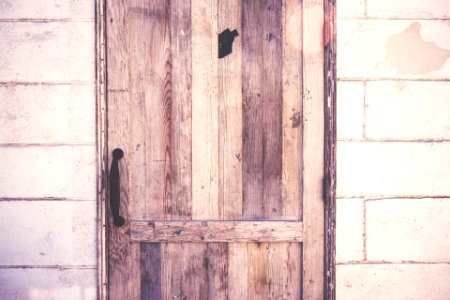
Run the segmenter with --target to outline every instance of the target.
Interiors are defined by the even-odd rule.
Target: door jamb
[[[325,91],[324,96],[325,105],[324,118],[325,122],[324,181],[323,187],[325,206],[325,244],[324,299],[334,300],[336,296],[336,274],[335,265],[336,243],[336,0],[326,0],[324,4],[324,15],[325,19],[324,30],[324,45],[325,49],[324,80]],[[107,300],[106,222],[106,175],[108,171],[106,145],[107,138],[106,101],[106,57],[105,6],[106,0],[95,0],[95,15],[96,81],[96,145],[97,151],[96,155],[97,177],[96,183],[97,187],[97,283],[98,290],[97,298],[101,300]]]

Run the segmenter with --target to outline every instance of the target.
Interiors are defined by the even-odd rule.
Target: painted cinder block
[[[336,7],[337,19],[356,18],[363,18],[365,13],[365,0],[348,0],[344,1],[336,1]]]
[[[0,175],[0,197],[17,198],[25,197],[40,198],[47,197],[83,199],[82,200],[96,200],[96,146],[59,146],[45,147],[33,146],[31,147],[6,147],[0,148],[0,160],[2,164]]]
[[[419,21],[411,20],[341,20],[337,28],[338,32],[337,47],[337,78],[370,79],[402,78],[427,79],[450,79],[450,34],[450,23],[443,21],[437,21],[423,20]]]
[[[368,82],[366,91],[367,113],[366,133],[368,138],[409,139],[446,139],[450,138],[450,86],[447,82],[438,82],[398,81],[394,82],[388,81],[382,81],[380,82]]]
[[[337,195],[343,198],[351,196],[366,196],[397,195],[401,196],[424,195],[431,196],[450,195],[450,171],[450,155],[450,143],[446,142],[438,143],[416,143],[394,142],[339,142],[337,146]]]
[[[0,144],[7,143],[87,143],[95,144],[95,91],[93,85],[10,85],[0,86]]]
[[[444,19],[450,17],[450,1],[446,0],[400,0],[385,2],[387,1],[373,0],[367,0],[367,11],[368,17],[375,18],[392,18],[399,19],[403,18],[420,19],[432,19],[437,18]]]
[[[337,287],[336,298],[340,300],[398,300],[402,299],[415,300],[433,299],[434,300],[446,300],[450,299],[450,268],[450,264],[391,264],[387,265],[379,264],[367,264],[363,265],[337,265]]]
[[[19,269],[0,269],[0,291],[1,299],[16,300],[93,300],[97,299],[96,276],[96,269],[45,269],[41,268],[33,269]]]
[[[0,45],[0,81],[8,81],[43,82],[49,81],[56,82],[87,81],[93,82],[95,77],[95,26],[93,21],[89,22],[52,22],[40,23],[18,22],[0,22],[0,34],[2,41]]]
[[[363,260],[363,199],[337,199],[336,222],[337,226],[336,237],[336,262],[339,263],[351,261],[359,261]]]
[[[434,262],[450,262],[450,237],[449,233],[450,227],[450,199],[387,199],[380,201],[368,201],[366,205],[367,209],[366,221],[367,231],[367,259],[370,261],[388,261],[392,262],[407,261]]]
[[[355,82],[347,82],[341,81],[337,83],[337,139],[359,139],[363,138],[364,114],[364,83],[359,81]]]
[[[0,3],[0,18],[5,19],[26,19],[30,18],[45,19],[51,19],[55,18],[57,19],[72,18],[93,19],[94,17],[95,6],[93,1],[85,0],[17,0],[2,0]]]
[[[0,206],[1,216],[0,221],[0,228],[6,229],[0,232],[0,265],[90,265],[95,267],[96,263],[96,201],[1,201]]]

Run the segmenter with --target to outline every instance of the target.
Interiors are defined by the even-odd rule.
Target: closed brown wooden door
[[[323,1],[305,0],[107,0],[106,5],[106,54],[107,144],[110,166],[117,163],[120,176],[120,215],[126,220],[123,226],[114,225],[114,207],[108,207],[107,230],[108,298],[121,300],[140,299],[323,299],[323,248],[323,119]],[[114,161],[111,153],[116,147],[123,150],[124,158]]]

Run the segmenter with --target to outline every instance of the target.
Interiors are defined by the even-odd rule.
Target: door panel
[[[304,136],[312,136],[313,130],[304,131],[322,120],[316,106],[308,104],[311,100],[323,101],[319,94],[304,97],[304,93],[314,93],[311,87],[305,86],[303,40],[304,18],[312,16],[310,12],[324,3],[317,1],[282,0],[226,0],[108,0],[106,7],[108,152],[120,147],[126,155],[119,161],[121,198],[120,213],[126,220],[124,227],[116,227],[109,217],[107,225],[108,299],[298,299],[310,292],[304,290],[303,272],[315,280],[323,271],[305,271],[303,257],[317,255],[308,264],[320,267],[321,233],[313,240],[305,226],[315,226],[303,218],[321,219],[310,210],[320,214],[321,195],[316,193],[321,184],[323,165],[320,159],[310,160],[312,198],[307,197],[303,188],[305,170],[304,158],[321,154],[321,142],[304,141]],[[219,45],[218,34],[227,29],[239,32],[232,44],[232,53],[223,58],[218,58]],[[310,246],[304,240],[312,240],[315,254],[304,253]],[[321,299],[319,291],[311,294],[306,299]],[[320,66],[315,64],[308,68],[314,75]],[[310,53],[308,59],[324,53]],[[318,127],[317,135],[323,134],[323,127]]]

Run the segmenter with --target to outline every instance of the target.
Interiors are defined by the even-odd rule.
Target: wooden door
[[[111,168],[109,197],[112,201],[107,211],[107,286],[109,299],[322,299],[324,287],[324,211],[323,190],[324,162],[324,97],[323,0],[107,0],[106,5],[106,83],[108,164]],[[123,156],[111,153],[118,147],[123,150]]]

